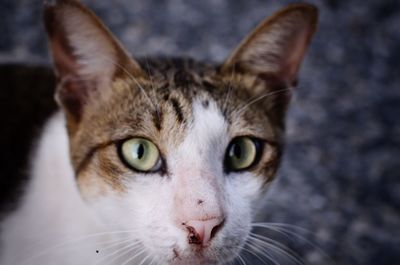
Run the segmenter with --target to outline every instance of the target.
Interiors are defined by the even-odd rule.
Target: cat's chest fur
[[[46,124],[31,156],[28,181],[18,208],[2,221],[0,263],[9,265],[26,264],[121,264],[212,265],[232,262],[253,237],[250,233],[255,212],[278,168],[283,146],[285,115],[300,64],[316,27],[317,11],[314,6],[303,4],[289,6],[260,24],[222,64],[208,64],[185,59],[134,60],[96,16],[76,0],[57,0],[54,4],[45,3],[44,15],[57,81],[55,96],[60,109]]]
[[[19,203],[21,207],[4,220],[1,227],[2,251],[1,264],[86,264],[79,258],[74,259],[75,255],[66,255],[58,250],[64,245],[68,248],[74,247],[79,241],[74,244],[68,244],[69,240],[75,239],[87,234],[98,232],[99,228],[95,218],[81,200],[75,181],[69,158],[68,141],[63,114],[58,111],[46,124],[36,149],[32,154],[30,179],[25,188],[25,193]],[[79,248],[74,251],[77,257],[88,256],[79,254]]]

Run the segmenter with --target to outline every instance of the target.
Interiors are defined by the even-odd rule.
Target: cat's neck
[[[32,155],[30,168],[31,174],[30,179],[25,188],[25,193],[18,210],[5,221],[2,227],[3,248],[8,255],[3,257],[0,264],[20,264],[33,257],[27,264],[35,264],[40,261],[40,257],[35,258],[46,249],[56,247],[49,252],[57,256],[57,245],[65,243],[69,240],[100,231],[100,226],[87,208],[81,198],[77,188],[69,157],[68,140],[63,113],[58,112],[48,121]],[[24,239],[20,243],[18,239]],[[19,252],[13,254],[13,250]]]

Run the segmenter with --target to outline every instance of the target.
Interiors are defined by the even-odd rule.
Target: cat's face
[[[116,92],[108,98],[101,100],[82,117],[82,125],[72,147],[73,153],[89,154],[78,167],[77,178],[82,195],[96,210],[108,224],[113,224],[123,230],[138,230],[135,234],[151,256],[163,260],[192,264],[204,259],[204,264],[211,264],[234,257],[246,239],[257,199],[262,195],[266,185],[272,178],[278,163],[282,129],[270,119],[259,103],[244,107],[252,97],[250,91],[244,93],[245,87],[219,75],[214,71],[210,71],[203,77],[194,69],[177,69],[173,66],[165,77],[152,76],[152,81],[141,81],[137,84],[130,79],[118,80],[113,85]],[[189,223],[197,220],[207,225],[204,237],[212,237],[208,242],[188,243]],[[143,162],[137,159],[129,164],[130,152],[136,155],[140,152],[134,145],[143,148]],[[242,160],[231,166],[233,148],[237,148]],[[152,143],[157,150],[147,147],[145,142],[141,144],[142,138]],[[202,244],[209,246],[201,252]],[[199,258],[198,253],[203,253],[205,257]],[[244,169],[235,169],[237,165]],[[142,173],[144,167],[149,170]]]
[[[143,249],[143,254],[163,264],[218,264],[234,259],[244,244],[250,231],[255,208],[277,170],[282,146],[284,115],[289,97],[288,87],[295,81],[297,70],[315,26],[316,12],[314,8],[306,5],[292,6],[262,24],[223,65],[214,66],[187,60],[154,60],[139,62],[130,59],[120,45],[91,13],[75,1],[59,1],[56,6],[47,6],[45,16],[57,72],[60,79],[57,98],[67,117],[70,140],[71,160],[75,169],[77,182],[83,198],[105,224],[117,230],[131,230],[138,247],[132,247],[132,258]]]

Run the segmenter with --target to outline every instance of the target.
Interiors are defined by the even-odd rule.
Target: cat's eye
[[[155,144],[148,140],[143,138],[132,138],[122,143],[120,147],[120,155],[122,160],[131,167],[136,170],[144,172],[152,172],[156,171],[160,169],[162,163],[159,151]]]
[[[238,137],[232,140],[228,147],[226,152],[225,163],[225,167],[226,171],[239,171],[247,169],[256,163],[260,155],[261,151],[261,145],[259,141],[255,139],[245,136],[241,137]]]

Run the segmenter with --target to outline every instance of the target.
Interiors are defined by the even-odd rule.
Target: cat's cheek
[[[112,189],[109,184],[108,184],[93,171],[88,168],[87,170],[83,170],[76,178],[77,183],[79,191],[83,200],[89,203],[93,202],[100,198],[104,197],[111,193],[113,193]]]
[[[254,175],[250,172],[246,172],[244,173],[234,173],[226,177],[226,193],[230,200],[234,205],[240,204],[244,207],[248,206],[248,209],[253,209],[255,205],[265,193],[265,181],[263,177]]]
[[[172,211],[173,207],[171,197],[171,186],[168,179],[161,177],[158,174],[150,175],[139,177],[127,185],[127,190],[123,199],[127,205],[126,207],[134,216],[134,223],[143,229],[141,233],[146,234],[145,238],[151,234],[155,234],[157,238],[161,239],[167,235],[169,230],[168,226],[172,217]]]
[[[263,182],[262,178],[253,176],[251,173],[237,173],[226,177],[224,188],[224,195],[225,199],[224,203],[224,207],[226,214],[226,220],[224,226],[214,239],[213,245],[220,258],[227,261],[234,259],[244,245],[248,237],[251,230],[252,219],[255,212],[254,205],[259,199],[262,190]]]
[[[263,179],[250,173],[236,173],[227,177],[225,190],[226,194],[227,202],[228,217],[234,225],[240,231],[249,231],[245,234],[242,233],[241,238],[245,238],[250,230],[253,219],[263,194]]]

